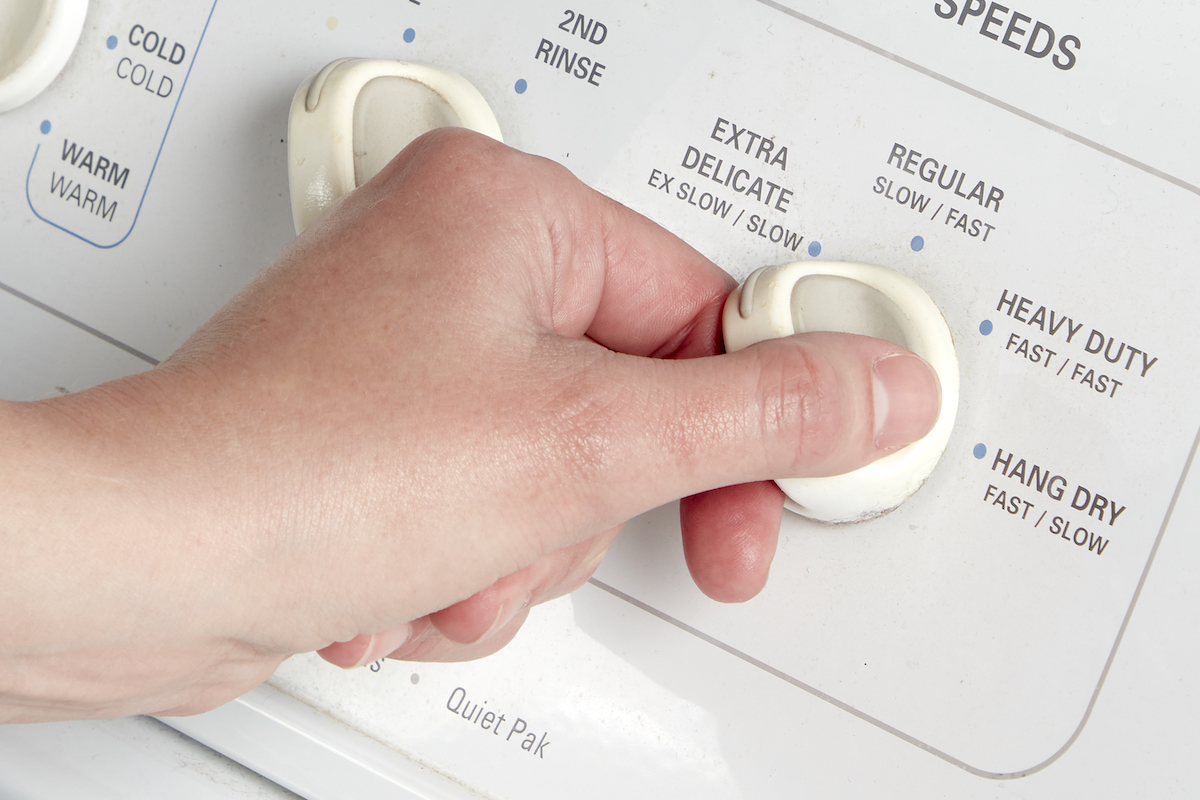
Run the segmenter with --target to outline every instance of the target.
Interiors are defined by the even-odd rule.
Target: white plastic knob
[[[776,481],[787,495],[786,508],[808,517],[826,522],[849,522],[869,519],[894,509],[919,489],[942,457],[953,427],[959,396],[958,362],[949,328],[933,300],[909,278],[883,267],[859,263],[799,262],[757,270],[727,299],[722,316],[726,351],[733,352],[760,341],[811,331],[835,331],[883,338],[913,351],[932,365],[942,385],[942,407],[935,425],[925,437],[869,465],[846,474],[819,478],[781,478]]]
[[[293,99],[289,121],[289,179],[295,228],[298,234],[330,204],[370,179],[415,138],[434,128],[450,126],[464,127],[502,141],[499,125],[483,96],[462,76],[433,66],[395,61],[347,58],[334,61],[300,85]]]
[[[0,0],[0,113],[22,105],[37,96],[56,78],[68,61],[80,38],[88,6],[87,0]]]

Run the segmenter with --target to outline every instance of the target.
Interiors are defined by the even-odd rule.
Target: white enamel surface
[[[347,58],[334,61],[300,85],[293,98],[289,124],[289,179],[295,228],[298,234],[329,205],[372,177],[411,141],[434,127],[461,126],[502,141],[501,131],[485,99],[468,81],[453,72],[429,65],[381,60]]]
[[[44,90],[62,70],[79,40],[87,10],[87,0],[0,0],[0,112],[11,110],[31,100]]]
[[[836,331],[884,338],[912,350],[934,366],[942,387],[942,409],[932,430],[922,439],[867,466],[846,474],[819,478],[782,478],[776,480],[790,500],[787,507],[799,514],[824,522],[855,522],[892,510],[919,489],[939,462],[952,431],[959,400],[959,371],[953,340],[941,312],[925,292],[910,279],[894,271],[876,265],[812,261],[758,269],[727,299],[723,315],[723,332],[727,351],[734,352],[761,341],[811,331]]]
[[[174,800],[214,800],[218,798],[237,798],[241,800],[295,800],[296,795],[224,756],[148,717],[0,726],[0,796],[8,800],[60,800],[64,798],[87,798],[91,800],[140,800],[144,798],[170,798]]]

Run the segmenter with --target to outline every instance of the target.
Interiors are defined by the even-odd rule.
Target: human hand
[[[0,625],[0,720],[197,712],[220,704],[257,684],[290,654],[317,650],[348,667],[386,656],[432,659],[474,657],[495,650],[514,635],[530,605],[571,590],[589,577],[624,520],[680,496],[686,558],[699,587],[720,600],[744,600],[760,589],[768,571],[783,501],[769,477],[832,475],[854,469],[925,434],[937,416],[937,379],[924,363],[886,341],[817,333],[769,342],[718,358],[720,308],[733,283],[726,274],[660,227],[583,186],[563,168],[463,131],[440,130],[415,142],[379,175],[307,229],[286,253],[157,369],[83,393],[0,410],[0,452],[37,451],[22,471],[0,466],[13,492],[3,546],[24,568],[0,593],[2,607],[21,610]],[[887,419],[875,419],[879,388],[890,398]]]

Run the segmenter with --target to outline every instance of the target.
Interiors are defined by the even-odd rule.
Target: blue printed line
[[[44,217],[38,213],[32,202],[30,194],[30,181],[33,168],[40,149],[40,143],[36,148],[26,178],[26,196],[29,207],[37,218],[58,229],[100,249],[111,249],[123,243],[131,234],[138,220],[151,182],[180,102],[204,39],[218,0],[214,0],[213,4],[197,44],[168,123],[158,150],[132,223],[126,234],[113,244],[105,245],[93,241]]]

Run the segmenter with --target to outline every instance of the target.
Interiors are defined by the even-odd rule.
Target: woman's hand
[[[377,176],[308,228],[283,256],[155,370],[56,400],[0,406],[1,550],[10,576],[0,592],[0,720],[202,712],[262,682],[286,656],[314,650],[345,667],[387,656],[420,659],[470,658],[492,652],[512,638],[531,605],[572,590],[588,578],[626,519],[682,496],[685,552],[696,583],[717,600],[745,600],[762,588],[773,554],[783,499],[771,477],[830,475],[854,469],[928,432],[938,412],[937,380],[925,362],[886,342],[840,334],[809,334],[720,355],[719,312],[734,282],[721,270],[661,227],[582,185],[563,168],[467,132],[447,128],[418,139]]]

